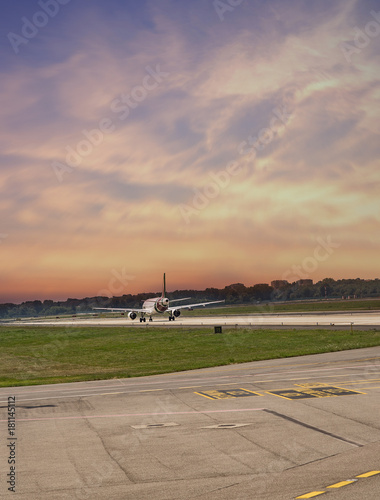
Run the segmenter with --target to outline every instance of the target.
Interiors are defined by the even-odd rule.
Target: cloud
[[[25,289],[43,295],[60,289],[62,294],[91,293],[102,287],[111,268],[127,264],[149,290],[149,275],[164,267],[177,275],[177,284],[200,286],[229,280],[255,283],[278,277],[296,258],[308,255],[318,236],[332,233],[345,244],[345,264],[339,264],[338,254],[331,260],[342,277],[355,269],[357,254],[378,228],[378,122],[379,86],[376,38],[348,64],[338,44],[352,36],[352,26],[363,26],[370,18],[371,2],[279,2],[244,2],[221,23],[211,3],[145,2],[139,7],[112,0],[108,5],[94,1],[94,9],[73,4],[57,22],[56,34],[52,25],[31,42],[19,58],[3,67],[0,83],[1,130],[0,183],[1,232],[10,234],[1,247],[8,268],[1,268],[14,294]],[[233,160],[243,168],[186,226],[177,207],[181,204],[191,204],[197,189],[202,191],[211,181],[210,174],[222,171]],[[66,162],[67,148],[78,151],[88,132],[98,128],[105,118],[114,126],[59,182],[51,165],[53,161]],[[139,101],[135,99],[124,120],[111,103],[121,101],[144,82],[148,67],[161,69],[166,76]],[[271,139],[252,156],[240,153],[239,147],[270,127],[278,109],[284,109],[290,120],[277,123]],[[350,262],[350,237],[355,247]],[[332,269],[330,261],[319,273]]]

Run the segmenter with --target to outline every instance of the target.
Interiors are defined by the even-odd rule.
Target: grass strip
[[[340,300],[296,302],[292,303],[275,303],[275,302],[259,304],[253,304],[207,308],[195,308],[193,314],[198,316],[239,314],[263,314],[284,313],[327,312],[339,312],[362,311],[380,311],[380,299],[359,299],[357,300]],[[190,316],[187,311],[185,316]]]
[[[0,326],[0,386],[4,387],[143,376],[260,360],[280,358],[368,347],[380,345],[380,331],[370,330],[352,332],[343,330],[305,330],[299,329],[279,330],[273,329],[223,328],[223,334],[214,334],[212,327],[195,329],[109,327],[51,327],[45,326],[31,327],[21,326]]]

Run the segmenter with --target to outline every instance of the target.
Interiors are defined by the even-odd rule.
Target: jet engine
[[[173,314],[175,317],[179,317],[181,313],[180,310],[173,310]]]
[[[133,320],[136,319],[137,316],[135,312],[132,311],[128,313],[128,315],[129,319]]]

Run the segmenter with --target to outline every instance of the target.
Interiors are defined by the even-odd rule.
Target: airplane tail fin
[[[165,272],[163,275],[163,286],[162,297],[166,297],[166,281]]]

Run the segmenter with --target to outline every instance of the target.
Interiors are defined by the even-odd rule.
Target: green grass
[[[380,345],[380,331],[369,330],[365,331],[295,330],[261,330],[224,328],[222,334],[213,334],[213,328],[186,329],[134,327],[130,328],[122,327],[24,327],[20,326],[0,326],[0,386],[28,385],[140,376],[252,361],[367,347]]]
[[[339,300],[317,301],[302,301],[287,303],[254,304],[207,308],[196,308],[192,314],[205,316],[210,315],[239,314],[258,314],[262,313],[297,312],[328,312],[341,311],[341,312],[358,310],[380,310],[380,299],[357,299],[355,300]],[[191,313],[185,312],[186,316]]]

